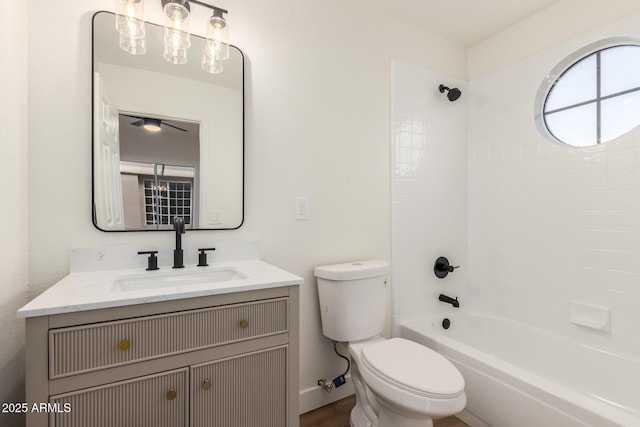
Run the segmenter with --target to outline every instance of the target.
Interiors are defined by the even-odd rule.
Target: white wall
[[[473,299],[468,286],[469,272],[467,258],[467,148],[466,109],[468,96],[464,85],[461,81],[404,62],[394,61],[392,71],[392,145],[393,149],[392,192],[392,229],[393,325],[428,314],[451,312],[455,308],[437,300],[440,293],[459,298],[461,307],[468,309]],[[432,268],[438,256],[446,256],[454,266],[461,267],[442,280],[436,277]],[[461,89],[462,95],[457,101],[451,102],[438,89],[440,84]]]
[[[301,296],[301,371],[302,409],[309,409],[330,400],[315,387],[317,378],[341,373],[344,362],[333,354],[330,342],[321,335],[313,266],[362,258],[390,258],[390,152],[389,145],[390,87],[390,59],[397,58],[459,78],[465,75],[465,57],[463,49],[383,16],[384,11],[355,8],[336,0],[320,4],[287,0],[262,1],[240,0],[216,3],[228,9],[232,41],[244,50],[247,58],[246,128],[246,223],[237,231],[207,231],[187,233],[185,244],[187,250],[222,239],[259,239],[264,259],[305,278]],[[69,248],[124,244],[152,245],[172,240],[168,233],[107,234],[96,231],[91,222],[91,131],[90,122],[91,82],[90,37],[92,12],[113,8],[110,0],[55,3],[42,0],[28,2],[29,64],[29,269],[31,297],[38,294],[68,273]],[[311,200],[311,220],[294,221],[294,196],[308,196]],[[192,30],[200,33],[208,13],[195,6]],[[160,8],[147,1],[147,13],[160,23]],[[45,43],[53,33],[62,44]]]
[[[637,308],[640,304],[640,136],[635,132],[600,146],[580,149],[554,143],[541,136],[534,124],[533,104],[538,88],[549,71],[565,57],[582,47],[605,37],[630,36],[640,40],[640,14],[636,14],[557,45],[469,82],[469,233],[471,275],[478,294],[478,303],[492,313],[506,316],[577,339],[588,345],[595,345],[640,356],[640,315]],[[569,302],[573,300],[610,307],[612,311],[612,331],[607,333],[584,328],[569,323]]]
[[[212,226],[208,221],[208,212],[220,211],[221,224],[214,225],[220,228],[234,228],[242,223],[242,173],[238,165],[242,165],[242,94],[236,90],[203,82],[145,70],[109,64],[100,64],[99,69],[112,103],[119,109],[140,114],[144,113],[159,117],[172,117],[183,120],[200,122],[200,144],[196,155],[199,162],[196,167],[202,194],[206,194],[198,211],[201,215],[199,227],[207,228]],[[161,93],[157,93],[159,88],[163,88]],[[232,140],[234,144],[225,144]],[[121,156],[126,157],[122,151]]]
[[[24,322],[16,319],[15,311],[27,301],[27,202],[26,197],[27,179],[26,66],[26,5],[22,2],[10,2],[3,5],[3,12],[0,16],[0,40],[4,40],[5,56],[11,61],[4,61],[0,69],[0,80],[3,84],[0,100],[0,182],[2,182],[2,199],[3,213],[0,231],[0,314],[0,402],[21,402],[24,394]],[[23,416],[0,413],[0,425],[15,425],[23,422]]]

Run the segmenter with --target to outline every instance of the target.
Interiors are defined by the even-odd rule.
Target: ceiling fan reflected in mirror
[[[163,126],[170,127],[183,132],[188,132],[188,130],[171,124],[166,121],[157,118],[153,118],[136,116],[125,114],[120,114],[123,116],[139,119],[140,120],[133,122],[129,124],[133,126],[142,127],[146,130],[153,132],[157,132],[161,131]]]

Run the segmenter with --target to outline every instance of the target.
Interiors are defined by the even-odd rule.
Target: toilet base
[[[371,423],[369,419],[357,404],[351,411],[350,420],[350,427],[377,427]]]
[[[390,410],[382,404],[379,413],[378,427],[433,427],[433,422],[431,418],[414,418],[399,414]]]
[[[433,427],[432,419],[422,414],[420,415],[414,414],[401,414],[395,411],[385,402],[375,396],[371,389],[363,382],[358,364],[358,360],[352,357],[351,370],[351,378],[353,382],[356,393],[356,406],[351,410],[350,421],[351,427]]]
[[[387,408],[382,408],[379,414],[379,418],[375,420],[376,424],[372,423],[370,419],[365,414],[363,410],[357,405],[351,410],[350,423],[350,427],[433,427],[433,421],[430,419],[418,419],[405,417],[388,410]]]

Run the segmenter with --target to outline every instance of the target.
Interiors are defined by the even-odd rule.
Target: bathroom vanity
[[[20,310],[17,316],[26,318],[26,391],[28,405],[50,403],[46,411],[27,413],[27,427],[110,427],[249,426],[298,427],[298,293],[302,279],[259,260],[249,260],[201,269],[189,266],[179,273],[166,269],[155,272],[134,270],[72,273]]]

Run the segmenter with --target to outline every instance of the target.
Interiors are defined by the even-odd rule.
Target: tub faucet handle
[[[434,271],[435,275],[439,278],[443,278],[461,266],[454,266],[450,265],[449,260],[445,257],[438,257],[434,265]]]

